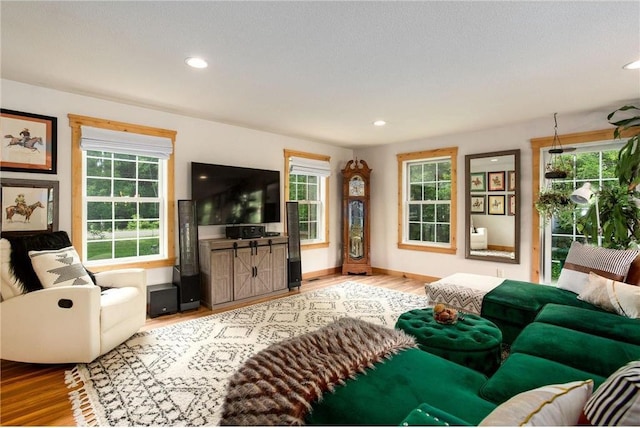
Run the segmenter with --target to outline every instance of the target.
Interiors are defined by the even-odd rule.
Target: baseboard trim
[[[431,276],[393,270],[373,267],[372,270],[373,274],[382,274],[418,280],[428,282],[438,281],[441,278]],[[324,276],[342,273],[342,266],[336,266],[338,267],[324,269],[318,271],[303,273],[302,278],[304,280],[308,280]]]
[[[317,271],[304,273],[302,275],[302,279],[304,280],[308,280],[324,276],[336,274],[341,274],[341,266],[339,267],[329,268]]]
[[[372,269],[374,274],[383,274],[395,276],[399,276],[405,278],[419,280],[427,282],[431,282],[439,280],[441,278],[436,277],[418,274],[408,272],[404,272],[375,267]]]

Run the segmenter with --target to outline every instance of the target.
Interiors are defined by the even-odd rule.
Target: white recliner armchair
[[[0,306],[0,359],[32,363],[87,363],[113,349],[139,330],[146,320],[146,271],[142,269],[127,269],[110,271],[94,274],[99,286],[113,287],[103,292],[98,285],[83,285],[61,286],[23,293],[9,272],[11,245],[3,238],[0,242],[0,272],[2,299]]]
[[[475,228],[475,232],[472,228],[470,235],[470,248],[473,250],[482,250],[487,249],[488,245],[488,232],[486,228],[478,227],[480,228]]]

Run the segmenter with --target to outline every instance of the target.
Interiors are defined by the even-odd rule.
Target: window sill
[[[319,242],[315,243],[301,243],[301,250],[315,249],[320,248],[325,248],[329,247],[329,242]]]
[[[117,264],[118,263],[112,263],[108,265],[93,265],[93,266],[89,263],[84,264],[87,268],[93,272],[100,272],[120,269],[135,268],[140,268],[147,269],[167,267],[173,267],[176,262],[176,258],[170,258],[168,259],[158,260],[142,262],[133,262]]]
[[[421,245],[402,243],[398,243],[398,248],[403,249],[417,251],[430,252],[446,254],[456,254],[457,250],[456,248],[438,247],[437,246]]]

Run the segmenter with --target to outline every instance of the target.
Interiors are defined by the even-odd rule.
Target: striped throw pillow
[[[596,426],[640,426],[640,361],[636,360],[629,363],[618,370],[607,379],[594,393],[584,406],[584,415],[590,424]]]
[[[589,281],[589,272],[593,272],[603,277],[618,281],[624,281],[631,265],[634,260],[640,253],[638,250],[617,250],[587,245],[574,241],[571,246],[557,283],[558,287],[579,294],[584,291]]]

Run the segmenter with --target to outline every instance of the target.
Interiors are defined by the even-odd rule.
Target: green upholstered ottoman
[[[488,375],[493,374],[500,365],[502,334],[500,330],[494,323],[479,316],[471,314],[466,314],[454,325],[444,325],[434,321],[432,308],[413,310],[402,314],[396,323],[395,327],[415,337],[419,348],[454,362],[468,367]]]

